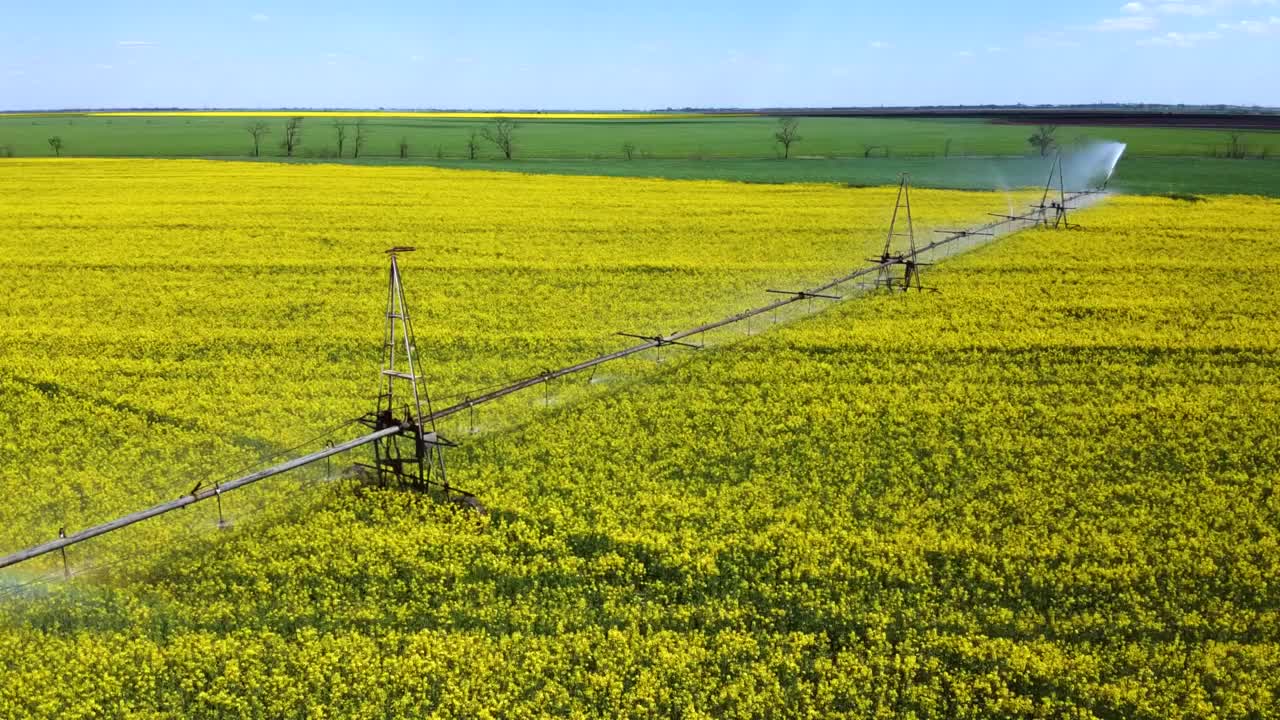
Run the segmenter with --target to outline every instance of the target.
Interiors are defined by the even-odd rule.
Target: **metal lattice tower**
[[[1061,151],[1059,151],[1050,169],[1040,204],[1036,207],[1040,210],[1043,226],[1049,227],[1052,215],[1052,227],[1056,229],[1060,226],[1064,228],[1069,228],[1067,216],[1067,203]],[[1050,201],[1050,195],[1053,190],[1055,174],[1057,178],[1057,199]]]
[[[432,415],[430,400],[418,357],[412,323],[398,263],[398,254],[413,251],[413,247],[396,247],[387,251],[389,258],[389,280],[377,410],[362,421],[375,430],[400,426],[401,432],[378,439],[374,444],[375,463],[373,468],[381,485],[404,484],[416,489],[426,490],[433,486],[441,488],[447,497],[450,490],[444,464],[442,448],[455,445],[437,433]]]
[[[902,173],[892,218],[881,257],[870,259],[880,265],[875,287],[906,292],[914,287],[918,292],[929,288],[922,287],[919,268],[929,263],[918,263],[910,196],[910,180],[908,174]],[[901,249],[902,243],[898,243],[899,250],[894,250],[895,238],[906,238],[906,250]],[[905,217],[906,232],[899,231],[899,221]],[[902,266],[901,275],[897,270],[897,266]]]

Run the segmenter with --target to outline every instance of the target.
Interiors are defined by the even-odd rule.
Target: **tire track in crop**
[[[235,445],[257,452],[264,457],[284,452],[285,448],[263,439],[241,434],[222,435],[205,428],[193,418],[182,418],[119,399],[113,399],[74,388],[55,381],[36,380],[18,375],[8,375],[15,382],[30,387],[50,399],[64,398],[81,401],[98,406],[104,406],[115,411],[142,417],[151,425],[161,425],[213,437],[224,437]]]

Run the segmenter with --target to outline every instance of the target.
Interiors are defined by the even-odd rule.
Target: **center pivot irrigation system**
[[[867,277],[875,281],[850,286],[856,290],[931,291],[921,283],[921,259],[968,238],[992,236],[1037,226],[1065,227],[1067,211],[1074,204],[1101,191],[1065,192],[1060,155],[1051,170],[1041,202],[1021,215],[994,215],[999,219],[972,230],[942,230],[944,238],[917,246],[911,212],[909,178],[903,174],[883,252],[869,264],[817,287],[804,290],[767,290],[784,297],[725,318],[667,335],[620,334],[643,342],[556,370],[548,370],[440,409],[432,409],[417,352],[412,324],[397,256],[415,249],[401,246],[388,250],[389,272],[383,351],[376,408],[358,420],[370,433],[208,488],[198,485],[188,495],[70,534],[60,529],[58,538],[0,558],[0,569],[53,552],[62,552],[64,576],[69,576],[66,547],[211,498],[217,501],[221,518],[221,495],[249,485],[366,445],[373,445],[372,463],[357,463],[358,474],[381,485],[402,487],[435,494],[453,503],[483,511],[474,494],[449,485],[442,451],[456,444],[437,433],[436,422],[523,390],[639,353],[668,346],[700,348],[703,344],[690,341],[709,331],[739,323],[795,303],[843,299],[832,291]]]

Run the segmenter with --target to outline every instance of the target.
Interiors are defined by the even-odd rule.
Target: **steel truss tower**
[[[434,487],[442,490],[447,498],[450,492],[443,456],[443,448],[456,445],[437,433],[431,413],[431,404],[418,357],[413,328],[398,263],[398,254],[413,251],[414,247],[395,247],[387,251],[389,258],[389,278],[377,410],[361,419],[362,423],[376,431],[400,426],[401,432],[383,437],[374,442],[374,470],[381,486],[399,485],[425,491]]]
[[[902,173],[893,214],[881,256],[869,260],[880,265],[876,280],[875,287],[904,292],[914,289],[918,291],[935,289],[922,286],[919,268],[931,264],[918,262],[910,197],[910,180],[908,174]],[[906,238],[906,249],[894,250],[894,238]],[[906,231],[899,231],[899,222],[905,218]]]

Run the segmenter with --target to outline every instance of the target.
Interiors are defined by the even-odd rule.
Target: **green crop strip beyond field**
[[[207,532],[143,559],[67,584],[36,586],[0,604],[0,705],[13,717],[888,717],[1271,718],[1280,704],[1280,353],[1280,202],[1216,196],[1197,202],[1119,196],[1075,216],[1078,229],[1020,233],[928,270],[940,294],[871,297],[640,373],[634,381],[539,412],[536,422],[476,436],[450,457],[457,484],[477,490],[492,512],[466,515],[412,495],[328,483],[223,532]],[[438,264],[471,273],[444,238],[486,247],[510,288],[475,294],[474,319],[499,322],[500,338],[440,335],[445,386],[466,374],[468,357],[557,359],[589,350],[588,334],[636,315],[627,297],[690,293],[700,259],[723,264],[736,246],[715,230],[745,219],[752,263],[702,277],[714,288],[688,301],[729,306],[765,277],[807,276],[865,251],[806,245],[830,232],[827,202],[865,203],[857,227],[883,224],[872,208],[890,191],[700,184],[671,188],[644,181],[546,178],[408,169],[183,163],[145,168],[79,167],[86,186],[74,191],[52,163],[5,179],[45,200],[6,219],[7,295],[20,297],[33,282],[71,296],[68,325],[34,333],[24,354],[5,357],[4,408],[28,407],[41,418],[9,417],[23,432],[0,435],[7,495],[39,502],[47,486],[62,487],[54,502],[73,513],[94,495],[24,471],[13,453],[48,452],[43,462],[87,483],[95,470],[80,455],[104,424],[165,402],[164,383],[205,383],[204,393],[168,404],[150,424],[194,444],[239,426],[258,434],[303,413],[308,431],[354,387],[370,358],[353,315],[376,316],[376,280],[345,288],[342,276],[376,276],[376,258],[344,261],[344,247],[373,249],[404,217],[364,233],[324,202],[349,194],[385,208],[415,192],[441,200],[469,194],[498,209],[518,181],[547,220],[583,242],[552,244],[542,230],[515,236],[503,212],[454,215],[443,201]],[[76,227],[107,224],[108,199],[130,206],[137,250],[78,244]],[[424,262],[406,271],[425,318],[468,313]],[[69,348],[90,354],[66,378],[108,378],[112,387],[69,393],[29,384]],[[172,298],[218,343],[186,349],[149,329],[169,323]],[[626,233],[587,211],[598,207],[666,239],[627,255]],[[154,193],[213,193],[229,183],[243,195],[144,211]],[[97,290],[150,276],[159,307]],[[260,232],[274,241],[255,262],[236,262],[231,250]],[[227,419],[227,388],[248,384],[281,404],[240,393],[249,410]],[[57,437],[25,448],[35,430],[75,418],[56,462]],[[783,263],[771,235],[789,221],[798,258]],[[298,366],[283,383],[251,369],[276,357]],[[294,188],[293,202],[245,210],[269,188]],[[92,307],[120,315],[121,330],[95,335]],[[260,334],[272,305],[295,314],[270,338]],[[525,298],[563,312],[501,315]],[[33,328],[34,295],[4,320]],[[144,442],[135,448],[140,472],[163,470]],[[86,195],[104,200],[81,216],[60,205]],[[233,228],[201,221],[198,211],[242,218]],[[922,192],[921,212],[961,198]],[[579,299],[556,285],[592,279]],[[337,372],[343,378],[312,393],[306,384]],[[276,242],[272,224],[301,228]],[[248,311],[238,323],[215,318],[234,309]],[[335,185],[312,186],[308,168]]]
[[[516,120],[514,162],[505,162],[495,146],[480,138],[476,159],[470,159],[467,143],[472,134],[493,124],[483,119],[374,117],[366,120],[367,138],[360,160],[352,161],[352,130],[348,127],[342,159],[347,162],[433,164],[453,167],[578,174],[741,180],[756,182],[836,182],[877,186],[894,180],[904,169],[916,173],[918,185],[962,189],[994,189],[1042,184],[1048,169],[1027,141],[1035,127],[959,119],[803,118],[791,161],[778,161],[780,149],[773,140],[777,120],[763,117]],[[61,137],[64,156],[103,157],[188,157],[245,158],[254,152],[247,126],[264,121],[270,131],[262,140],[262,157],[281,160],[284,118],[60,115],[30,116],[0,114],[0,156],[43,157],[53,154],[48,138]],[[1236,139],[1249,160],[1222,159],[1233,143],[1229,131],[1204,129],[1060,126],[1055,137],[1068,150],[1093,141],[1127,142],[1126,160],[1118,166],[1116,181],[1125,191],[1147,193],[1184,192],[1280,195],[1280,133],[1260,131],[1244,132]],[[353,124],[354,118],[305,118],[296,160],[338,160],[334,121]],[[631,148],[631,160],[623,159],[626,146]],[[401,142],[407,158],[400,160]]]
[[[675,159],[773,158],[779,152],[773,140],[775,118],[752,118],[517,120],[517,142],[520,156],[540,159],[620,158],[624,143],[634,144],[636,157]],[[252,140],[245,128],[258,121],[265,122],[272,133],[264,137],[264,155],[279,156],[285,118],[50,116],[34,118],[0,116],[0,145],[10,145],[18,156],[51,155],[46,138],[56,134],[64,139],[68,154],[88,156],[246,156],[252,153]],[[797,156],[862,158],[888,155],[902,157],[1022,155],[1032,150],[1026,140],[1036,127],[971,120],[836,118],[805,118],[800,121],[801,139],[793,149]],[[492,121],[442,118],[369,118],[369,140],[363,152],[369,156],[398,157],[400,140],[406,140],[413,158],[467,158],[466,145],[470,132],[491,126]],[[1057,135],[1065,147],[1091,140],[1128,142],[1132,154],[1146,156],[1205,156],[1224,149],[1231,142],[1227,130],[1062,126]],[[302,123],[302,157],[331,157],[336,151],[335,118],[307,118]],[[1280,153],[1280,138],[1271,132],[1244,133],[1244,139],[1258,152]],[[486,142],[480,155],[492,158],[498,151]],[[344,155],[351,154],[350,135]],[[355,119],[341,118],[349,126]]]

